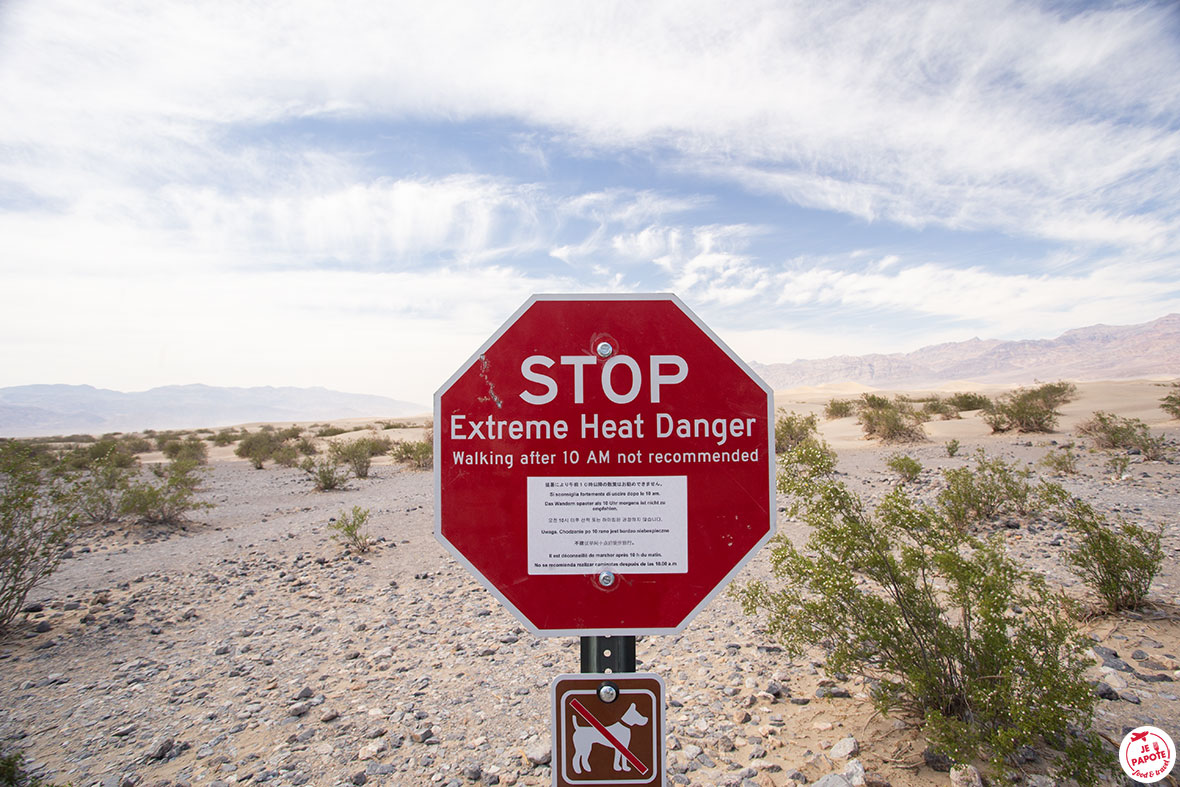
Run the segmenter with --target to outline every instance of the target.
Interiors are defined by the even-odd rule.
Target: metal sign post
[[[581,673],[632,673],[636,671],[636,638],[632,636],[591,636],[580,638]]]
[[[582,680],[569,703],[555,705],[554,784],[648,784],[636,770],[662,774],[663,743],[648,740],[662,725],[662,682],[644,683],[636,672],[636,635],[679,634],[773,535],[775,514],[773,392],[674,295],[534,295],[440,388],[435,397],[436,538],[535,635],[580,637]],[[644,749],[636,752],[627,742],[634,730],[643,730]]]

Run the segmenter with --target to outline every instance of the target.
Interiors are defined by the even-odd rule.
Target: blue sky
[[[675,292],[745,359],[765,362],[911,349],[970,338],[1043,338],[1087,324],[1143,322],[1180,309],[1180,16],[1172,3],[892,2],[414,2],[89,2],[8,0],[0,12],[0,386],[59,381],[134,391],[162,384],[320,385],[423,402],[533,292]]]

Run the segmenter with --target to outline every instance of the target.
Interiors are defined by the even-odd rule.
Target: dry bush
[[[368,552],[372,544],[369,534],[362,530],[368,519],[370,509],[363,509],[359,506],[353,506],[350,512],[341,511],[334,522],[330,523],[329,527],[334,531],[333,538],[343,543],[349,550],[359,554]]]
[[[1073,569],[1103,600],[1110,612],[1117,612],[1124,609],[1137,609],[1146,603],[1150,586],[1162,566],[1163,552],[1161,545],[1162,529],[1153,531],[1125,521],[1112,525],[1090,505],[1076,499],[1070,502],[1065,519],[1067,525],[1079,534],[1079,544],[1065,556]]]
[[[433,440],[428,440],[399,442],[393,444],[391,455],[394,460],[400,463],[406,464],[415,469],[426,470],[433,468]]]
[[[856,408],[854,400],[833,398],[825,405],[824,416],[827,420],[832,420],[840,418],[849,417],[855,414]]]
[[[1174,419],[1180,419],[1180,382],[1174,382],[1172,385],[1172,390],[1160,400],[1160,407]]]
[[[9,625],[19,612],[29,592],[56,569],[79,517],[78,503],[72,489],[72,479],[67,475],[49,473],[43,468],[35,451],[18,441],[0,441],[0,631]]]
[[[800,515],[813,531],[804,550],[780,534],[771,543],[772,580],[752,582],[736,591],[747,614],[753,615],[793,658],[818,645],[827,652],[826,670],[859,674],[871,682],[873,703],[883,712],[898,710],[923,719],[924,733],[935,749],[964,764],[985,757],[998,776],[1011,775],[1013,758],[1025,746],[1046,745],[1060,753],[1055,763],[1059,777],[1090,785],[1114,765],[1091,728],[1097,698],[1085,678],[1093,660],[1072,615],[1073,605],[1049,588],[1043,576],[1027,570],[1006,555],[999,541],[978,539],[934,507],[924,506],[896,488],[874,511],[832,475],[833,466],[822,456],[799,446],[780,458],[779,486],[793,515]]]
[[[818,417],[814,414],[802,415],[793,411],[789,412],[779,409],[775,423],[775,451],[777,455],[806,440],[818,437]]]
[[[1041,432],[1052,432],[1060,415],[1059,408],[1076,398],[1076,386],[1071,383],[1061,381],[1053,383],[1046,383],[1033,388],[1022,388],[996,398],[991,404],[985,416],[985,422],[997,433],[1015,430],[1022,433]]]
[[[335,457],[329,455],[316,460],[310,457],[306,458],[300,467],[312,478],[316,491],[328,491],[342,487],[348,480],[350,473],[350,469]]]
[[[900,399],[890,400],[883,396],[872,394],[863,394],[858,419],[867,438],[877,438],[886,443],[908,443],[925,441],[927,437],[922,425],[925,419],[923,415],[914,409],[911,404]]]
[[[185,460],[177,460],[164,465],[155,465],[150,470],[155,479],[132,480],[125,486],[120,505],[121,513],[134,517],[136,521],[157,524],[179,524],[185,520],[185,516],[189,511],[212,507],[209,503],[198,502],[194,498],[200,487],[199,467],[196,463]]]
[[[908,482],[916,480],[921,473],[922,467],[920,463],[915,459],[907,455],[901,454],[893,454],[888,458],[886,463],[887,467],[897,473],[901,480]]]
[[[1112,413],[1096,411],[1092,418],[1078,425],[1078,433],[1093,440],[1097,448],[1104,449],[1123,449],[1140,454],[1150,460],[1158,460],[1165,457],[1165,442],[1162,437],[1152,436],[1146,423],[1138,419],[1119,416]]]

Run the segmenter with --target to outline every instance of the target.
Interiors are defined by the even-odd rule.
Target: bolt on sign
[[[665,735],[663,682],[657,675],[646,673],[623,674],[583,674],[559,675],[551,685],[553,750],[551,763],[554,787],[574,787],[580,785],[663,785]]]
[[[677,633],[704,607],[770,537],[774,529],[773,397],[770,388],[674,295],[534,295],[440,388],[435,397],[436,537],[535,634],[546,636],[597,636]]]

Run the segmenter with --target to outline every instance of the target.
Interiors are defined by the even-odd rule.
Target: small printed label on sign
[[[590,573],[604,569],[632,573],[684,573],[688,572],[687,476],[633,476],[629,477],[531,477],[527,478],[528,536],[528,571],[529,575]]]

